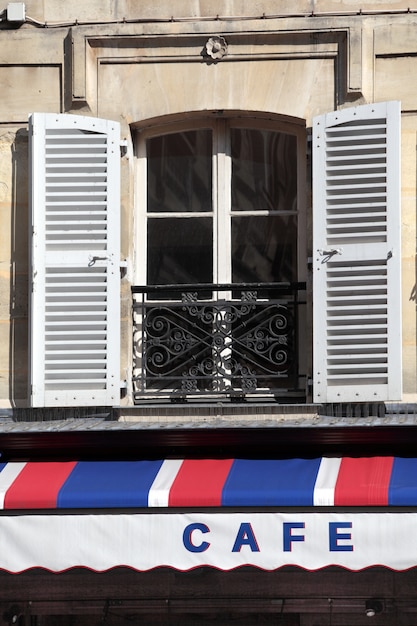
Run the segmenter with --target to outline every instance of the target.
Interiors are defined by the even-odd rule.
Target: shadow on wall
[[[28,406],[28,391],[29,387],[28,372],[28,311],[29,307],[28,288],[28,273],[29,269],[28,246],[28,232],[29,228],[28,219],[29,214],[28,205],[28,132],[25,128],[17,131],[12,148],[12,195],[11,218],[11,250],[10,295],[10,341],[9,382],[9,395],[12,405],[17,407]]]

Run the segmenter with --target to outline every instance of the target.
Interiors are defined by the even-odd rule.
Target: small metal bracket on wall
[[[124,139],[120,141],[120,153],[121,157],[122,157],[126,156],[128,147],[128,143],[126,139]]]

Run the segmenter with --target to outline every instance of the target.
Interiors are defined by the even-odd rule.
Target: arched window
[[[272,123],[271,121],[227,118],[223,117],[140,132],[138,138],[139,168],[138,197],[137,284],[146,285],[144,302],[173,302],[144,309],[141,367],[147,373],[140,379],[146,388],[174,389],[180,394],[196,392],[256,393],[260,391],[299,391],[296,327],[299,312],[295,308],[296,292],[301,266],[304,273],[305,247],[299,245],[300,208],[304,199],[299,190],[304,180],[305,131],[301,125]],[[195,301],[201,303],[191,306],[183,302]]]
[[[295,125],[280,126],[260,121],[216,119],[198,123],[192,127],[181,126],[140,134],[140,153],[144,160],[140,186],[146,185],[146,199],[141,192],[140,212],[138,282],[152,284],[294,282],[298,279],[299,251],[297,230],[300,210],[300,201],[298,190],[300,173],[305,145],[303,127]],[[144,247],[143,226],[147,230]]]

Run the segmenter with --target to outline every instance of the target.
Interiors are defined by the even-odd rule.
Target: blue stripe
[[[388,492],[388,506],[417,506],[417,458],[394,458],[394,459],[390,482]]]
[[[57,508],[98,508],[147,507],[149,490],[163,462],[159,461],[107,462],[78,462],[59,492],[57,500]]]
[[[7,464],[7,462],[4,462],[0,463],[0,472],[2,471]]]
[[[230,471],[222,492],[222,506],[312,506],[314,488],[320,464],[321,459],[290,459],[286,460],[235,460]]]

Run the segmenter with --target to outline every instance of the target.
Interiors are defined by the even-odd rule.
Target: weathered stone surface
[[[399,11],[417,8],[416,0],[375,0],[371,1],[351,0],[296,0],[289,2],[269,0],[176,0],[175,4],[166,0],[158,2],[142,2],[138,4],[136,0],[119,0],[115,2],[99,0],[82,1],[63,3],[59,0],[49,0],[42,2],[38,0],[26,0],[27,11],[30,16],[42,21],[51,22],[63,22],[76,19],[80,22],[84,20],[136,18],[137,19],[186,18],[226,16],[231,17],[273,15],[285,15],[338,12],[381,11]]]
[[[26,402],[27,385],[28,271],[28,156],[27,117],[32,111],[76,113],[101,116],[120,121],[127,148],[122,160],[122,258],[126,260],[122,286],[122,344],[121,379],[129,378],[131,371],[131,344],[130,285],[135,279],[138,236],[137,205],[140,201],[135,150],[135,127],[145,128],[154,119],[190,118],[205,111],[222,110],[240,112],[254,111],[296,119],[310,128],[314,115],[355,104],[393,99],[402,101],[402,130],[402,308],[404,391],[408,399],[417,398],[416,229],[416,203],[417,89],[415,79],[417,0],[368,1],[352,0],[297,0],[291,3],[272,0],[188,0],[149,2],[98,0],[63,2],[59,0],[26,0],[27,23],[19,27],[1,22],[0,59],[0,403]],[[202,55],[207,38],[213,35],[222,35],[228,43],[228,54],[214,63]],[[307,216],[306,247],[311,255],[311,220]],[[310,189],[307,184],[305,204],[308,210]]]
[[[334,107],[335,93],[332,59],[302,59],[295,61],[280,60],[262,61],[252,64],[249,60],[235,63],[224,63],[214,66],[199,63],[115,65],[106,64],[100,68],[98,81],[99,116],[114,116],[114,102],[119,99],[127,104],[124,109],[127,120],[131,123],[145,119],[187,111],[216,110],[235,110],[273,112],[304,119],[324,110],[330,110]]]

